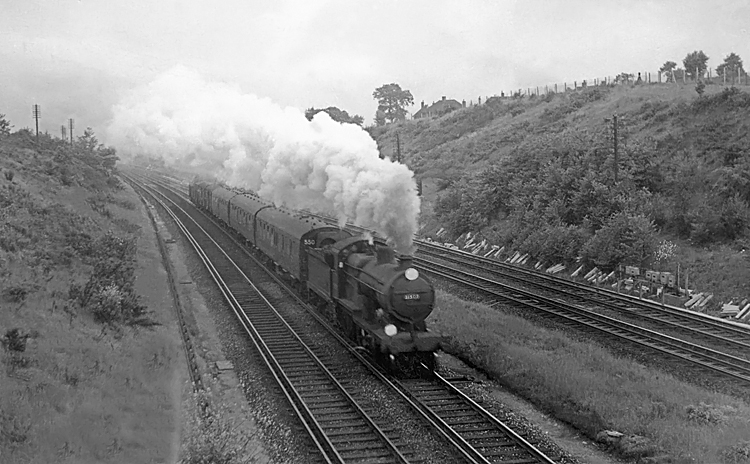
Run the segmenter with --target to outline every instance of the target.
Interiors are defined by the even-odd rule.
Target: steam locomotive
[[[378,363],[394,372],[418,372],[420,363],[426,365],[430,371],[435,369],[435,352],[440,348],[441,336],[426,329],[425,320],[433,310],[435,292],[431,283],[412,266],[412,257],[405,255],[397,256],[394,250],[383,242],[364,235],[356,236],[346,230],[331,225],[311,215],[276,207],[255,194],[230,189],[222,185],[193,181],[188,188],[192,203],[216,218],[226,227],[242,238],[255,254],[287,279],[298,292],[312,302],[330,319],[336,321],[348,338],[368,350]]]

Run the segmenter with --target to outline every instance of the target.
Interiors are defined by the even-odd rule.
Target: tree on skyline
[[[671,61],[666,61],[659,70],[660,73],[664,74],[666,78],[666,82],[672,82],[673,80],[672,72],[676,69],[677,65],[675,62]]]
[[[399,84],[393,83],[386,84],[376,89],[373,93],[373,98],[378,101],[378,111],[383,111],[385,120],[391,123],[398,120],[404,120],[407,112],[405,107],[413,105],[413,96],[409,90],[402,90]],[[376,123],[378,118],[376,112]]]
[[[305,117],[311,121],[315,115],[320,112],[325,112],[335,121],[342,123],[349,123],[361,126],[365,119],[359,115],[350,116],[347,111],[338,108],[334,106],[330,106],[324,109],[317,109],[313,107],[310,108],[305,111]]]
[[[707,69],[707,62],[709,58],[702,50],[690,53],[683,59],[683,63],[687,76],[692,79],[696,79],[703,76]]]
[[[729,77],[736,77],[739,70],[744,73],[744,70],[742,60],[739,55],[732,52],[725,58],[723,63],[716,67],[716,71],[719,76],[724,75],[725,71]]]

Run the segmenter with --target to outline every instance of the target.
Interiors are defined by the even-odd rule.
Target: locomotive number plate
[[[418,294],[405,294],[404,296],[404,300],[418,300],[420,299],[420,295]]]

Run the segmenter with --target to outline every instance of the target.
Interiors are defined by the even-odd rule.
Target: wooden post
[[[557,84],[555,84],[555,93],[558,93]]]

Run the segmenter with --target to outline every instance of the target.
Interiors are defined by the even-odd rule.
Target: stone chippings
[[[210,277],[206,275],[203,264],[189,252],[186,259],[192,280],[197,284],[213,316],[217,331],[222,341],[222,350],[226,359],[232,363],[243,387],[248,406],[258,427],[259,438],[263,441],[274,462],[293,463],[306,463],[319,461],[316,450],[285,399],[272,376],[264,365],[251,341],[238,324],[234,315],[226,306],[223,298]],[[455,458],[447,453],[443,444],[424,428],[411,411],[405,411],[406,406],[382,385],[375,383],[360,365],[360,372],[351,379],[349,390],[353,391],[369,413],[379,416],[378,423],[385,424],[397,431],[400,441],[406,444],[406,448],[414,451],[414,455],[427,458],[420,462],[431,463],[451,462]],[[346,351],[309,316],[300,313],[290,315],[294,319],[289,323],[296,329],[304,329],[304,341],[315,348],[316,354],[329,359],[343,358]],[[259,284],[261,288],[275,304],[285,296],[270,284]],[[289,311],[294,311],[289,304],[278,304]]]
[[[481,406],[510,427],[517,433],[529,441],[536,443],[536,447],[543,451],[547,455],[560,458],[556,461],[560,464],[579,464],[579,460],[555,443],[542,431],[525,417],[515,412],[511,408],[492,397],[486,385],[480,382],[474,382],[458,386],[461,390]],[[445,377],[458,377],[461,375],[448,368],[439,367],[439,374]]]
[[[235,316],[229,312],[221,295],[212,279],[208,276],[202,263],[191,253],[186,253],[186,260],[191,277],[198,286],[214,319],[217,332],[222,341],[222,350],[225,357],[232,363],[243,388],[248,407],[258,428],[257,432],[274,462],[296,464],[306,464],[315,460],[303,431],[291,426],[293,419],[292,412],[277,387],[273,378],[265,368],[254,346],[237,322]]]

